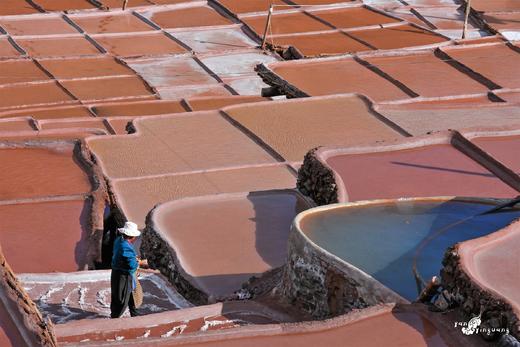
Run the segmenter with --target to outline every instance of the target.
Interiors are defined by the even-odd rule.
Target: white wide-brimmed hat
[[[118,228],[118,231],[123,234],[131,237],[135,237],[140,236],[141,232],[138,229],[136,224],[132,222],[126,222],[123,228]]]

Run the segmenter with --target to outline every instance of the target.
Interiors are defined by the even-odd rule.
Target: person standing
[[[111,318],[120,318],[128,306],[131,317],[140,315],[139,314],[135,305],[132,293],[136,286],[136,272],[138,268],[143,261],[139,259],[132,245],[141,233],[138,229],[136,224],[132,222],[126,222],[123,228],[118,228],[119,236],[117,236],[114,243],[112,261],[111,284]]]

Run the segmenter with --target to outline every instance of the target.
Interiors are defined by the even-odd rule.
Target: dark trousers
[[[123,314],[127,307],[129,307],[131,317],[138,316],[138,312],[135,306],[132,293],[132,275],[116,270],[112,270],[111,277],[111,318],[119,318]]]

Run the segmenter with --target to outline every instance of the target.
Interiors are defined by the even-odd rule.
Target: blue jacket
[[[126,240],[121,236],[120,236],[115,239],[113,250],[112,265],[112,269],[124,272],[130,274],[134,274],[136,271],[139,265],[136,257],[136,253],[132,245]]]

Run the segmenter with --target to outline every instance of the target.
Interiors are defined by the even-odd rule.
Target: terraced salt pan
[[[472,8],[477,11],[488,12],[505,12],[520,11],[520,5],[517,1],[511,0],[495,0],[491,2],[484,0],[476,0],[472,2]]]
[[[510,48],[503,44],[490,44],[481,46],[457,48],[442,48],[449,56],[475,71],[483,75],[490,80],[505,88],[520,88],[520,70],[517,68],[520,63],[520,53]]]
[[[52,57],[75,56],[100,54],[100,51],[90,42],[84,36],[70,36],[57,38],[52,36],[36,36],[34,37],[16,38],[16,43],[30,56],[39,58],[40,57]]]
[[[172,311],[158,313],[127,319],[112,320],[108,326],[105,319],[97,319],[73,321],[55,326],[57,338],[60,343],[77,343],[86,339],[99,342],[113,341],[115,336],[119,336],[124,341],[128,343],[148,344],[176,341],[186,335],[213,334],[220,330],[226,333],[229,329],[252,324],[266,325],[293,320],[284,313],[252,301],[228,301],[230,302],[188,308]]]
[[[235,0],[219,0],[216,2],[232,13],[238,15],[248,13],[267,12],[271,3],[275,5],[287,5],[284,1],[280,0],[276,0],[272,1],[268,0],[251,0],[247,1]]]
[[[88,177],[79,165],[74,157],[72,144],[65,144],[49,147],[21,147],[11,148],[3,145],[0,150],[0,156],[3,168],[0,172],[0,180],[2,184],[0,190],[0,200],[11,200],[83,194],[90,192],[91,188]]]
[[[520,12],[510,12],[508,13],[487,13],[481,16],[485,21],[493,30],[498,32],[507,39],[511,41],[516,40],[520,40],[520,26],[519,22],[520,18]]]
[[[520,127],[520,120],[518,117],[518,107],[499,103],[477,102],[473,99],[463,103],[455,103],[432,102],[428,104],[416,103],[412,103],[389,105],[378,105],[375,107],[377,111],[415,136],[433,132],[451,129],[455,129],[460,130],[468,128],[487,128],[513,126]]]
[[[191,48],[196,53],[222,52],[253,48],[258,45],[252,40],[238,27],[234,28],[227,28],[206,30],[180,31],[171,32],[173,36]]]
[[[179,113],[189,111],[178,101],[171,101],[153,100],[151,101],[134,102],[94,105],[92,108],[93,112],[99,117],[126,117],[149,116],[155,115]]]
[[[87,33],[92,34],[117,33],[130,32],[151,31],[153,28],[137,17],[128,12],[118,12],[116,13],[113,12],[105,14],[98,14],[100,13],[86,15],[82,14],[76,15],[68,15],[70,19]]]
[[[89,245],[88,239],[90,235],[88,229],[91,206],[91,200],[77,199],[73,200],[48,201],[0,205],[0,240],[4,252],[15,272],[47,272],[60,271],[65,272],[83,270],[87,263],[87,252]],[[30,239],[30,244],[26,241]]]
[[[459,29],[462,30],[464,22],[464,12],[456,9],[460,6],[456,5],[451,7],[420,7],[414,8],[418,13],[430,23],[434,25],[437,29],[448,30],[455,30]],[[479,29],[474,26],[470,20],[468,24],[468,29]]]
[[[0,61],[0,85],[4,85],[8,84],[28,82],[41,81],[49,80],[51,78],[31,60],[22,59],[24,60],[14,60]]]
[[[214,73],[223,78],[227,78],[242,77],[249,74],[257,76],[254,70],[256,65],[264,63],[265,64],[277,61],[277,59],[272,55],[260,53],[256,50],[251,52],[246,52],[218,55],[213,55],[202,57],[200,59],[204,65],[205,65]]]
[[[172,175],[153,178],[147,178],[124,180],[116,180],[112,184],[119,208],[128,219],[138,223],[140,227],[144,227],[146,215],[158,204],[183,198],[216,194],[221,193],[228,193],[291,188],[295,186],[295,178],[286,165],[277,165],[275,166],[262,166],[204,172],[181,175]]]
[[[274,39],[270,40],[277,46],[292,46],[297,48],[303,56],[309,56],[307,57],[331,54],[336,54],[371,50],[371,48],[353,39],[339,31],[333,31],[329,32],[325,32],[305,34],[298,35],[278,36]]]
[[[511,136],[509,136],[475,137],[471,141],[498,160],[516,172],[520,174],[520,163],[518,160],[518,150],[520,147],[520,135],[511,134]]]
[[[261,95],[263,88],[267,88],[270,86],[263,82],[261,78],[250,76],[252,77],[247,77],[231,79],[225,79],[222,81],[229,86],[240,95],[247,96],[257,96]]]
[[[365,95],[376,101],[405,99],[409,96],[403,91],[388,81],[361,65],[351,58],[344,58],[340,59],[331,59],[309,60],[301,62],[290,62],[276,63],[268,65],[271,70],[282,79],[294,86],[308,95],[313,96],[350,93],[357,93]]]
[[[367,57],[363,59],[377,67],[397,80],[403,83],[415,92],[422,96],[431,97],[454,95],[474,94],[483,93],[487,91],[486,87],[462,73],[433,55],[432,53],[419,54],[398,56]]]
[[[136,33],[117,35],[93,35],[93,37],[97,43],[101,45],[106,51],[114,55],[126,57],[137,56],[159,55],[174,54],[182,54],[187,52],[187,50],[173,40],[167,37],[162,32],[148,32],[146,33]]]
[[[437,44],[448,41],[447,39],[434,33],[411,25],[402,25],[400,26],[391,26],[382,28],[363,30],[350,31],[349,35],[378,49],[394,49],[417,46],[423,46]]]
[[[0,18],[0,26],[9,34],[13,36],[36,35],[47,35],[70,34],[77,33],[78,31],[59,16],[51,15],[30,16],[8,17]]]
[[[3,108],[16,108],[33,106],[47,104],[61,104],[70,102],[74,99],[68,94],[55,82],[45,82],[47,83],[13,85],[0,87],[0,93],[2,94],[2,98],[0,98],[0,110]]]
[[[197,61],[190,57],[165,57],[161,58],[127,59],[125,62],[153,87],[157,88],[172,87],[177,87],[187,85],[203,85],[216,84],[219,82],[207,72]]]
[[[43,120],[38,122],[40,129],[44,130],[57,129],[67,129],[71,128],[78,129],[99,129],[101,132],[110,133],[110,131],[107,127],[104,120],[96,118],[91,117],[83,119],[79,118],[69,120]]]
[[[81,10],[97,8],[93,4],[86,0],[36,0],[35,3],[40,7],[46,11],[60,11],[77,10]]]
[[[141,14],[159,26],[164,29],[173,29],[197,27],[227,25],[234,24],[231,20],[221,15],[209,6],[191,6],[189,7],[184,7],[160,10],[146,10],[140,11]]]
[[[170,202],[159,206],[153,213],[154,227],[163,239],[174,248],[186,278],[195,286],[207,294],[217,297],[229,296],[241,288],[241,284],[247,281],[250,277],[283,265],[287,255],[287,241],[291,223],[296,214],[312,206],[302,196],[293,191],[267,191],[254,193],[211,196]]]
[[[111,178],[124,178],[177,173],[245,165],[273,163],[274,159],[260,147],[234,127],[216,112],[199,112],[183,115],[155,117],[147,117],[133,123],[137,130],[137,135],[129,137],[99,138],[88,141],[88,145],[100,162],[105,173]],[[200,132],[193,133],[193,129],[211,129],[211,132]],[[151,151],[154,155],[150,156]]]
[[[35,130],[33,124],[33,122],[31,118],[16,118],[18,119],[4,120],[0,120],[0,133],[10,132],[27,131]]]
[[[267,101],[271,99],[257,96],[232,96],[228,97],[214,97],[192,98],[184,100],[191,111],[198,111],[217,110],[227,106],[238,104],[254,102]]]
[[[38,13],[39,11],[37,10],[24,0],[4,0],[0,9],[0,15],[3,16],[10,15],[14,15],[29,14]]]
[[[301,12],[283,13],[275,13],[272,15],[271,28],[269,32],[269,36],[274,35],[278,35],[299,33],[319,31],[330,30],[331,27]],[[267,15],[262,15],[260,16],[244,17],[240,20],[245,23],[249,28],[261,38],[264,32]]]
[[[246,128],[279,154],[287,161],[301,161],[309,149],[319,146],[336,145],[351,145],[401,137],[402,135],[379,119],[377,115],[373,112],[365,99],[354,95],[278,101],[234,106],[225,108],[224,112]]]
[[[461,244],[458,250],[462,267],[471,279],[488,291],[501,298],[512,306],[514,312],[518,315],[520,314],[520,297],[517,288],[517,284],[520,279],[518,273],[519,261],[516,255],[516,251],[520,245],[519,228],[519,222],[517,221],[503,230],[497,233]]]
[[[146,97],[154,95],[138,76],[126,76],[124,77],[112,77],[100,79],[84,80],[69,80],[61,81],[61,84],[72,94],[79,100],[84,101],[94,101],[98,100],[111,99],[135,97]]]
[[[0,35],[0,58],[12,58],[20,56],[21,54],[9,41],[7,37],[1,37]]]
[[[308,12],[335,27],[333,28],[343,29],[393,23],[399,22],[399,20],[375,11],[367,7],[352,7],[350,8],[343,8],[327,10],[311,10]]]
[[[405,145],[404,141],[395,147],[376,147],[347,151],[329,152],[324,160],[329,167],[334,170],[340,201],[349,201],[392,198],[430,196],[476,196],[509,198],[518,194],[515,190],[507,185],[492,173],[449,144],[448,140],[441,135],[425,137],[426,142],[421,143],[420,139],[414,144]]]
[[[38,305],[44,316],[50,318],[55,325],[79,320],[110,317],[110,270],[96,270],[98,271],[40,274],[19,274],[18,278],[33,301]],[[143,315],[173,310],[190,306],[175,290],[161,274],[141,269],[139,278],[144,294],[143,303],[139,310]],[[130,316],[128,312],[123,317]]]
[[[158,93],[162,99],[171,100],[177,100],[183,98],[206,97],[219,97],[228,96],[228,97],[232,95],[231,91],[222,84],[211,84],[209,85],[193,85],[177,87],[169,88],[159,88]]]
[[[452,340],[462,344],[468,342],[444,328],[434,314],[412,307],[402,306],[396,307],[384,306],[369,309],[354,315],[346,315],[334,318],[331,320],[278,325],[268,325],[236,328],[204,336],[195,334],[164,340],[168,345],[177,346],[189,343],[192,346],[210,346],[223,347],[260,346],[287,347],[313,345],[318,346],[345,347],[345,336],[355,346],[373,346],[392,345],[421,347],[432,346],[449,346]]]
[[[93,115],[86,106],[56,106],[35,108],[20,110],[16,110],[4,111],[0,112],[0,118],[25,117],[29,116],[36,120],[41,119],[51,119],[85,117],[93,116]]]
[[[87,78],[91,77],[114,76],[136,75],[133,71],[113,58],[105,56],[101,56],[99,57],[69,58],[65,59],[39,60],[40,64],[57,79]]]

